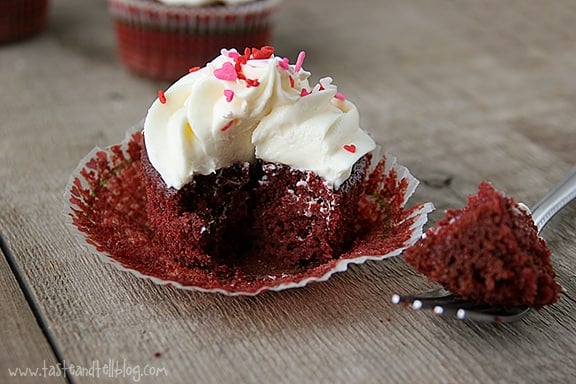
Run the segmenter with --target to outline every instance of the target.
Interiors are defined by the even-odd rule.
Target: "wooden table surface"
[[[116,42],[104,1],[52,0],[48,29],[32,39],[0,47],[0,231],[3,256],[0,260],[0,383],[43,382],[176,383],[413,383],[567,383],[576,381],[576,304],[565,298],[515,324],[480,324],[450,320],[392,305],[391,294],[425,289],[429,284],[399,258],[355,266],[325,282],[298,289],[249,297],[229,297],[184,291],[153,284],[103,263],[74,239],[62,215],[66,182],[77,164],[95,145],[102,147],[122,141],[125,131],[142,119],[162,84],[128,74],[116,55]],[[341,91],[358,105],[363,125],[422,182],[409,204],[431,201],[437,208],[428,222],[433,224],[447,207],[460,207],[483,179],[530,206],[576,164],[576,2],[567,0],[496,0],[474,1],[424,0],[382,1],[286,0],[278,14],[274,44],[279,54],[295,58],[300,50],[308,51],[305,66],[316,78],[330,74]],[[569,288],[576,289],[576,204],[572,204],[555,217],[543,233],[551,248],[559,280]]]

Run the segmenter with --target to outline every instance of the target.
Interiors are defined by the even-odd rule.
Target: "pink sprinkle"
[[[200,68],[199,66],[197,66],[189,68],[189,73],[192,73],[197,71],[201,69]]]
[[[230,52],[228,52],[228,57],[233,59],[235,60],[240,56],[238,52],[232,51]]]
[[[311,91],[309,91],[304,88],[302,88],[301,91],[300,96],[303,97],[308,95],[311,94]]]
[[[342,101],[346,101],[346,97],[341,93],[340,92],[336,92],[336,94],[334,96],[335,98],[340,100]]]
[[[166,104],[167,100],[164,92],[161,88],[159,91],[158,89],[158,98],[161,104]]]
[[[289,79],[291,88],[294,88],[295,84],[295,81],[293,77],[291,76],[289,76]]]
[[[231,121],[227,123],[224,127],[221,128],[222,133],[223,132],[227,130],[234,124],[234,120],[231,120]]]
[[[287,58],[283,58],[282,60],[278,61],[278,67],[283,68],[281,69],[288,70],[289,68],[289,59]]]
[[[294,70],[296,71],[294,72],[299,72],[301,69],[306,55],[304,51],[301,51],[298,55]]]
[[[238,76],[234,66],[233,64],[229,62],[225,62],[222,66],[222,67],[215,70],[214,71],[214,76],[219,79],[221,80],[232,81],[236,80]]]
[[[232,100],[234,96],[234,91],[229,89],[225,89],[224,91],[224,95],[226,99],[226,100],[229,104]]]

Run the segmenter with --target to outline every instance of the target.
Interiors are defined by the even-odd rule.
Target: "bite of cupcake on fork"
[[[433,227],[428,229],[417,243],[405,251],[404,260],[431,281],[440,284],[442,288],[418,294],[393,295],[392,302],[417,309],[432,309],[437,315],[484,322],[510,322],[522,319],[533,309],[556,303],[564,289],[556,281],[556,274],[551,262],[551,252],[544,239],[539,236],[540,231],[557,212],[576,197],[576,166],[530,210],[487,182],[480,182],[477,194],[469,196],[467,205],[460,209],[449,209],[441,220]]]

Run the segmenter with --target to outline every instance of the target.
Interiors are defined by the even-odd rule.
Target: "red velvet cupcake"
[[[265,46],[260,49],[248,49],[241,53],[235,50],[226,50],[204,67],[187,75],[159,94],[159,98],[149,109],[144,128],[145,150],[142,156],[142,173],[147,186],[148,214],[155,234],[166,241],[176,258],[192,266],[234,265],[247,259],[262,260],[282,268],[308,268],[334,258],[352,247],[355,214],[358,208],[362,184],[368,169],[368,153],[375,148],[375,142],[360,128],[356,107],[337,91],[329,78],[322,79],[315,87],[308,84],[309,73],[302,69],[303,52],[292,66],[286,58],[274,56],[273,47]]]
[[[488,182],[481,182],[478,193],[469,197],[468,203],[464,208],[448,210],[445,215],[434,228],[430,228],[419,242],[407,250],[404,255],[405,260],[430,279],[441,284],[448,290],[469,300],[503,306],[525,305],[537,308],[554,303],[558,298],[561,288],[555,281],[555,273],[550,262],[550,251],[543,239],[538,236],[537,229],[529,213],[512,198],[497,190]]]
[[[368,133],[360,128],[358,110],[334,85],[331,78],[323,78],[313,85],[308,82],[309,73],[303,69],[304,52],[300,53],[293,65],[288,58],[276,56],[272,47],[266,46],[259,49],[225,50],[202,68],[196,68],[164,90],[158,91],[158,97],[149,108],[144,123],[121,144],[90,153],[75,172],[68,187],[69,217],[88,243],[107,260],[158,283],[205,291],[239,295],[304,286],[310,282],[327,280],[334,272],[344,271],[349,264],[397,256],[420,237],[431,205],[423,203],[406,210],[405,205],[418,183],[407,170],[382,154]]]
[[[150,78],[171,81],[175,80],[187,72],[189,68],[204,65],[221,47],[248,46],[262,46],[270,43],[272,32],[272,19],[280,0],[221,1],[207,0],[170,1],[166,0],[108,0],[109,11],[113,19],[120,58],[127,68],[137,74]]]
[[[0,43],[10,42],[24,39],[32,36],[43,30],[46,26],[49,4],[49,0],[2,0],[0,3]]]

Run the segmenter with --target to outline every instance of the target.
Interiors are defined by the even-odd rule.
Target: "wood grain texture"
[[[95,364],[125,364],[133,369],[157,368],[161,375],[141,377],[143,383],[396,382],[459,383],[568,383],[576,378],[576,304],[566,298],[513,325],[490,325],[451,321],[391,305],[391,294],[424,289],[429,284],[399,259],[356,266],[326,282],[301,289],[242,298],[194,293],[154,285],[100,262],[75,241],[62,217],[63,192],[69,176],[82,157],[94,147],[120,142],[125,131],[142,119],[157,90],[168,86],[128,75],[116,57],[114,37],[104,2],[53,1],[49,28],[40,37],[0,47],[0,116],[0,231],[36,303],[55,346],[67,363],[87,368]],[[438,210],[430,216],[433,223],[447,207],[460,207],[483,178],[530,206],[576,163],[576,7],[572,1],[379,1],[349,2],[286,0],[277,18],[275,42],[279,54],[294,58],[302,48],[308,53],[305,65],[315,79],[330,74],[341,91],[360,107],[362,125],[422,181],[411,202],[432,201]],[[576,207],[572,204],[549,224],[543,234],[550,244],[560,279],[570,288],[576,268]],[[74,376],[74,382],[132,382],[133,377],[95,377],[88,374]],[[30,340],[40,348],[46,343],[31,320],[19,332],[30,333]],[[24,316],[30,311],[20,299],[0,300]],[[13,363],[3,351],[0,362],[2,373]],[[9,330],[19,327],[0,317]],[[14,347],[24,357],[31,349]],[[17,294],[17,286],[1,282]]]
[[[50,377],[50,368],[57,367],[58,362],[35,317],[3,253],[0,253],[0,314],[0,382],[36,383],[40,381],[48,383],[65,383],[64,377],[55,375]]]

